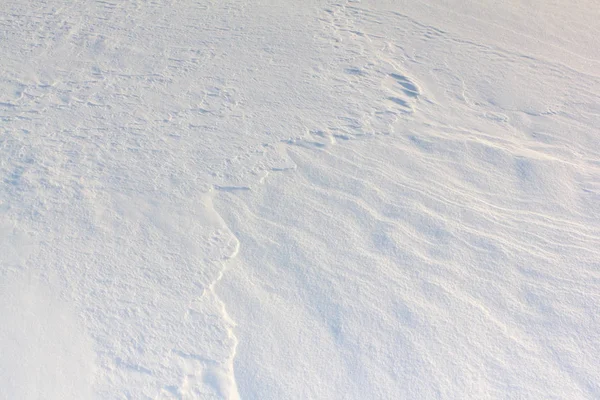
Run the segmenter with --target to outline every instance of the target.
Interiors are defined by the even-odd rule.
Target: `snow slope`
[[[387,0],[286,2],[282,1],[54,1],[5,3],[0,13],[0,121],[0,399],[229,399],[600,398],[600,323],[596,312],[600,307],[600,81],[599,10],[592,1],[510,3],[459,1],[402,2]]]
[[[272,177],[251,193],[227,194],[218,210],[240,241],[240,253],[218,288],[236,322],[239,342],[235,362],[236,378],[243,398],[254,399],[528,398],[594,399],[600,397],[600,327],[597,315],[599,305],[600,230],[598,76],[598,48],[588,48],[588,53],[570,54],[557,43],[555,52],[540,51],[523,53],[527,46],[503,35],[507,28],[504,19],[512,21],[511,34],[525,30],[511,15],[519,10],[468,9],[473,14],[484,11],[495,16],[487,25],[499,24],[505,28],[474,35],[470,15],[451,13],[444,18],[414,18],[412,10],[366,2],[332,8],[335,31],[360,55],[346,67],[368,72],[356,75],[367,80],[377,75],[388,102],[372,97],[367,104],[383,113],[407,111],[394,125],[395,133],[386,137],[367,137],[315,150],[309,141],[298,141],[286,151],[297,169]],[[532,29],[519,35],[535,40],[536,30]]]

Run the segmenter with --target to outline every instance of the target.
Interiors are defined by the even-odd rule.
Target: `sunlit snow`
[[[413,399],[600,399],[600,8],[596,1],[386,0],[261,0],[122,0],[4,0],[0,12],[0,400],[139,399],[330,400]]]

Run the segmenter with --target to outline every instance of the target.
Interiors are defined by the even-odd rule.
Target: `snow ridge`
[[[239,324],[236,377],[240,393],[245,399],[366,398],[551,398],[597,398],[597,361],[588,355],[597,353],[598,323],[594,317],[599,230],[597,121],[598,79],[563,60],[544,59],[518,52],[518,43],[495,43],[499,35],[466,36],[462,24],[446,28],[447,18],[431,24],[398,12],[395,2],[376,8],[368,1],[330,5],[322,19],[326,32],[321,43],[335,56],[326,67],[314,67],[326,87],[345,103],[331,119],[313,120],[303,133],[283,141],[282,153],[294,172],[260,178],[269,185],[249,185],[247,191],[224,191],[215,205],[243,244],[234,269],[221,281],[222,295]]]
[[[536,27],[519,26],[519,9],[454,1],[452,19],[438,2],[399,4],[392,0],[306,1],[302,6],[240,1],[48,1],[11,3],[1,12],[0,109],[0,312],[9,322],[0,331],[0,375],[3,399],[261,399],[418,398],[513,397],[598,398],[597,303],[600,149],[598,142],[600,80],[593,74],[596,54],[564,59],[567,46],[576,42],[578,55],[596,36],[560,29],[559,45],[536,51],[520,46],[520,36],[535,45]],[[489,32],[476,12],[509,29]]]

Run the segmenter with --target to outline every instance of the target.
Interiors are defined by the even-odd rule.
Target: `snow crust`
[[[600,399],[600,174],[600,10],[592,1],[511,3],[486,1],[309,0],[302,3],[283,1],[7,1],[0,11],[0,262],[0,399],[540,399]]]

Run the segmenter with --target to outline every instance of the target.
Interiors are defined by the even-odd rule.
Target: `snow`
[[[600,9],[590,0],[514,3],[475,1],[308,0],[301,4],[283,1],[44,1],[6,2],[0,13],[0,322],[0,399],[412,399],[519,398],[594,399],[600,397],[600,260]]]

